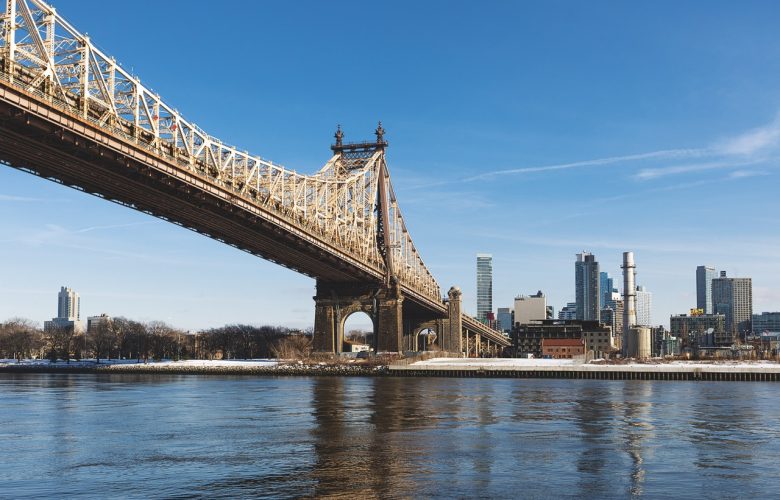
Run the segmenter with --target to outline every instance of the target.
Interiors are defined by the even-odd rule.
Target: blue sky
[[[348,140],[368,139],[380,118],[387,131],[390,174],[415,244],[443,288],[462,286],[468,312],[475,312],[475,253],[494,254],[494,307],[510,306],[514,296],[543,290],[556,310],[574,298],[574,255],[584,250],[594,252],[603,269],[618,279],[622,251],[634,250],[639,283],[654,293],[653,322],[668,325],[668,316],[695,307],[695,267],[701,263],[754,279],[754,311],[780,310],[780,203],[777,198],[780,151],[780,8],[775,2],[396,2],[381,4],[317,2],[229,2],[222,11],[211,2],[116,2],[63,0],[53,3],[63,16],[190,119],[218,138],[302,172],[316,172],[327,160],[335,125],[340,122]],[[0,321],[16,315],[42,321],[56,314],[56,292],[65,284],[81,293],[83,316],[102,313],[165,321],[190,330],[233,322],[306,326],[313,324],[314,281],[189,231],[3,166],[0,170]]]

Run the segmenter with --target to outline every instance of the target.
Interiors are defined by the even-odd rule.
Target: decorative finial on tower
[[[336,140],[336,144],[337,148],[342,146],[343,137],[344,135],[339,124],[338,126],[337,124],[337,130],[334,136]]]
[[[375,132],[377,139],[377,144],[383,145],[384,144],[384,140],[383,138],[385,131],[382,126],[381,121],[378,121],[378,126]]]

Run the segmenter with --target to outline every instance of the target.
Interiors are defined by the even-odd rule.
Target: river
[[[777,383],[742,383],[511,379],[166,376],[162,375],[0,374],[0,497],[195,498],[279,497],[408,498],[622,498],[631,496],[689,498],[759,498],[776,496],[780,454],[780,402]]]

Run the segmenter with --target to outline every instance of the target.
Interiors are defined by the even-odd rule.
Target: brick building
[[[557,359],[570,359],[576,356],[582,356],[585,352],[585,343],[583,339],[547,339],[543,338],[541,341],[542,356]]]

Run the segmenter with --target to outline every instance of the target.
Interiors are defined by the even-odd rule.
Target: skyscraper
[[[714,267],[701,265],[696,268],[696,282],[697,304],[697,308],[703,310],[705,314],[713,314],[712,291],[712,280],[716,277],[716,273]]]
[[[607,272],[600,272],[600,297],[602,309],[611,298],[611,295],[613,291],[614,283],[612,279]]]
[[[67,287],[61,287],[58,297],[58,316],[50,321],[44,321],[44,331],[50,331],[56,328],[67,328],[71,329],[76,333],[82,333],[85,329],[85,325],[80,319],[80,299],[79,294]]]
[[[488,313],[492,313],[492,255],[479,253],[477,256],[477,320],[486,321]]]
[[[584,252],[576,255],[577,259],[575,262],[575,283],[576,319],[598,321],[600,317],[601,302],[599,294],[600,286],[599,263],[595,260],[595,256],[586,252]]]
[[[651,315],[652,303],[652,293],[646,290],[645,286],[636,286],[636,326],[652,326],[652,319]]]
[[[726,321],[726,333],[732,336],[732,342],[750,333],[752,329],[752,278],[728,278],[725,271],[721,271],[720,277],[712,280],[712,302],[715,314],[724,314]]]
[[[71,321],[80,320],[80,295],[68,287],[62,287],[58,295],[58,318]]]

